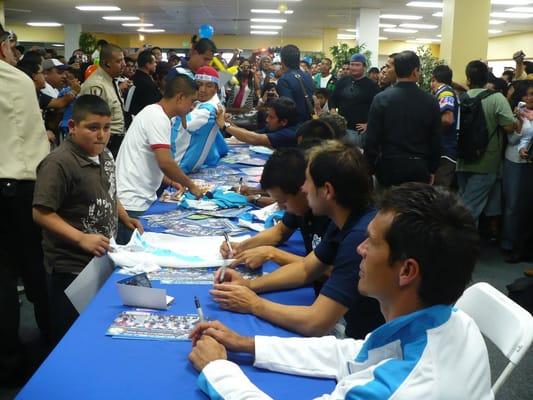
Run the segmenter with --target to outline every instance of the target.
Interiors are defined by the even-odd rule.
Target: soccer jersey
[[[187,128],[184,128],[180,117],[176,117],[172,125],[171,140],[171,148],[174,158],[184,172],[187,173],[195,171],[204,164],[214,145],[219,129],[216,123],[217,106],[221,103],[216,93],[209,101],[199,103],[186,117],[187,123]],[[211,159],[210,162],[216,164],[219,160]]]
[[[323,400],[390,399],[432,399],[436,400],[453,399],[493,399],[487,350],[483,339],[474,321],[463,312],[446,305],[437,305],[399,317],[383,325],[367,336],[365,340],[337,339],[332,336],[317,338],[283,338],[255,336],[255,366],[283,373],[336,380],[337,384],[333,391],[316,398]],[[249,380],[235,363],[224,360],[218,360],[209,363],[198,377],[198,386],[212,399],[271,399],[268,395],[260,390]],[[293,398],[302,398],[296,390]]]

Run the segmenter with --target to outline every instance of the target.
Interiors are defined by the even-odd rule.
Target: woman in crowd
[[[228,97],[227,104],[229,108],[236,109],[244,108],[251,109],[257,102],[260,96],[260,82],[254,68],[252,68],[249,60],[246,59],[241,62],[236,78],[238,83],[230,89],[230,94]]]

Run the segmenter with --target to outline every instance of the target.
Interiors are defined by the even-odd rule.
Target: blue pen
[[[206,321],[205,320],[202,308],[201,307],[200,302],[197,296],[194,296],[194,299],[195,305],[200,322]]]

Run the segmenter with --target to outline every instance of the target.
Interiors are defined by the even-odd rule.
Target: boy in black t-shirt
[[[302,257],[282,250],[276,247],[284,242],[299,228],[303,238],[307,255],[318,245],[330,222],[329,218],[322,216],[314,216],[308,204],[306,196],[301,189],[305,179],[306,160],[302,151],[296,148],[287,148],[276,151],[265,164],[261,180],[261,186],[286,212],[282,220],[274,226],[261,232],[255,236],[240,243],[231,243],[233,251],[231,255],[227,245],[224,241],[220,248],[221,253],[224,258],[234,257],[236,261],[233,265],[244,264],[253,269],[258,268],[267,261],[272,261],[281,266],[302,259]]]
[[[142,226],[138,220],[130,218],[116,197],[115,166],[112,155],[106,148],[110,134],[111,113],[108,106],[99,96],[87,95],[78,98],[74,104],[72,120],[69,121],[70,136],[41,162],[37,168],[37,176],[33,201],[33,218],[43,229],[43,240],[44,262],[48,275],[52,321],[52,333],[58,341],[74,321],[78,314],[64,293],[64,291],[94,256],[104,256],[109,249],[110,238],[116,235],[117,217],[129,227],[142,230]]]

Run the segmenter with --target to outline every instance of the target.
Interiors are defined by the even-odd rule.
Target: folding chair
[[[456,303],[456,307],[468,314],[475,321],[481,332],[491,340],[507,358],[509,362],[492,387],[493,394],[497,392],[526,353],[533,340],[533,318],[530,313],[493,287],[487,283],[482,282],[473,285],[466,290]]]

